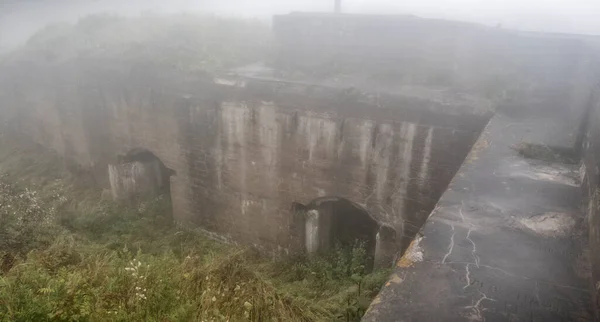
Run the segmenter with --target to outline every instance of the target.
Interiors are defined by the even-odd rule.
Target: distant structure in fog
[[[341,13],[341,0],[335,0],[335,13]]]

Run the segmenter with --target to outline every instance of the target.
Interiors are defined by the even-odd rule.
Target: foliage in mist
[[[56,64],[77,59],[96,59],[117,61],[130,64],[141,64],[165,66],[183,70],[202,70],[213,71],[263,60],[267,57],[270,40],[270,28],[262,22],[252,20],[232,19],[213,16],[202,16],[190,14],[166,15],[145,15],[135,18],[104,14],[85,17],[75,24],[57,24],[49,26],[34,35],[24,47],[11,55],[12,59],[40,60]]]

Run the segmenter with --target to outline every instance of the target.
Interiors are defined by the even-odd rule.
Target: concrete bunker
[[[170,196],[170,177],[176,173],[165,166],[163,162],[154,154],[150,151],[142,148],[134,148],[123,154],[117,155],[117,164],[109,164],[108,167],[109,178],[112,196],[114,200],[136,200],[142,198],[149,198],[164,195]]]
[[[306,249],[306,224],[308,212],[291,222],[290,203],[296,200],[305,204],[318,196],[342,196],[366,209],[373,220],[363,225],[374,258],[392,257],[408,245],[435,205],[489,119],[492,103],[488,99],[461,95],[456,93],[360,78],[336,79],[336,75],[317,77],[302,74],[292,77],[271,68],[247,68],[189,78],[176,72],[163,76],[138,69],[119,73],[110,68],[100,68],[98,72],[81,74],[86,83],[97,84],[101,99],[90,101],[91,93],[70,87],[76,74],[62,72],[63,69],[40,66],[34,72],[15,72],[7,88],[21,84],[31,85],[39,74],[50,75],[60,87],[41,87],[35,97],[85,104],[52,105],[26,104],[29,100],[2,96],[6,106],[19,106],[18,125],[34,140],[65,154],[64,147],[73,147],[74,161],[103,171],[95,181],[105,184],[108,162],[113,198],[124,200],[171,190],[173,218],[177,223],[198,225],[215,235],[235,242],[260,246],[268,252],[293,253]],[[382,240],[390,230],[374,223],[387,223],[396,230],[395,242],[389,252]],[[88,61],[73,60],[66,68],[96,70],[97,64],[87,66]],[[176,179],[163,175],[168,172],[156,156],[179,172]],[[312,250],[332,246],[325,242],[308,247]],[[44,115],[60,122],[47,122],[38,118]],[[332,238],[342,234],[328,227]],[[114,154],[122,149],[126,152],[118,160]],[[185,88],[185,98],[178,95]],[[301,22],[293,28],[307,25]]]
[[[300,218],[303,224],[299,227],[304,244],[304,250],[309,254],[326,251],[337,245],[344,247],[351,247],[357,243],[361,243],[366,248],[368,260],[367,267],[375,267],[388,266],[394,260],[396,248],[396,231],[392,227],[377,220],[363,207],[347,199],[339,197],[321,197],[311,201],[306,205],[296,202],[292,203],[292,209]]]

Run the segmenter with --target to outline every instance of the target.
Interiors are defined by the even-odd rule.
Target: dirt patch
[[[556,147],[540,144],[536,144],[524,142],[521,142],[513,146],[510,147],[524,158],[531,159],[541,160],[553,163],[575,164],[578,162],[578,158],[573,149],[571,149]]]
[[[546,213],[519,220],[520,223],[530,230],[538,234],[548,237],[563,237],[568,235],[573,229],[576,223],[575,219],[570,215],[565,213],[551,212]]]
[[[423,251],[419,244],[422,238],[423,237],[416,237],[411,243],[409,247],[405,253],[400,259],[397,264],[397,267],[403,268],[412,267],[415,262],[419,262],[423,261]]]

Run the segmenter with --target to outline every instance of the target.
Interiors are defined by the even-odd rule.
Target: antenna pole
[[[335,0],[335,13],[341,13],[341,0]]]

